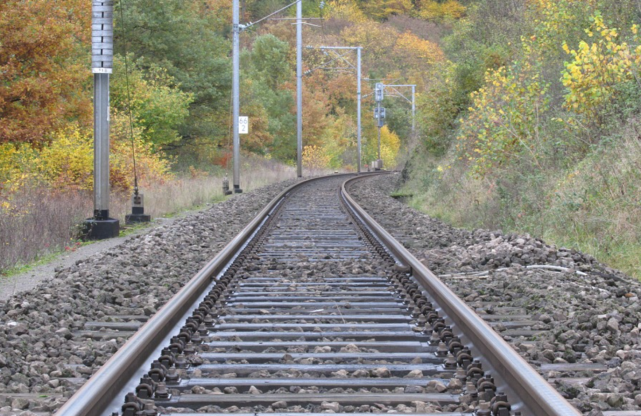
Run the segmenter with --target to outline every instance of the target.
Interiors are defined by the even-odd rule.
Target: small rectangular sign
[[[112,72],[112,68],[92,68],[92,73],[97,74],[111,74]]]
[[[249,130],[249,121],[247,116],[239,116],[239,134],[248,134]]]

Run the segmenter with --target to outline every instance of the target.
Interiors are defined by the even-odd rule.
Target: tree
[[[314,171],[323,169],[327,167],[330,159],[325,153],[321,147],[312,145],[308,146],[305,146],[303,150],[302,159],[303,166],[307,169]]]
[[[412,9],[412,4],[411,0],[369,0],[365,1],[362,1],[361,4],[366,14],[375,19],[380,20],[384,20],[391,16],[406,13]]]
[[[57,1],[37,0],[30,1],[4,0],[0,5],[0,110],[0,143],[21,142],[40,144],[47,140],[47,133],[63,125],[71,119],[87,120],[90,114],[89,96],[83,90],[90,78],[89,69],[79,57],[83,54],[89,54],[87,49],[90,33],[91,2],[76,0],[61,0]]]
[[[152,65],[145,75],[140,68],[141,62],[136,62],[130,53],[128,67],[130,72],[126,77],[124,59],[116,54],[114,61],[114,72],[120,76],[113,77],[111,85],[111,106],[125,115],[131,107],[134,124],[142,129],[141,137],[147,142],[158,146],[178,141],[181,137],[178,133],[178,129],[185,121],[189,115],[189,106],[193,99],[193,94],[181,91],[175,84],[173,79],[165,69]]]
[[[261,146],[254,144],[255,147],[269,150],[275,157],[281,160],[293,160],[296,156],[296,144],[294,96],[294,88],[288,81],[294,77],[292,69],[287,59],[290,49],[288,43],[270,34],[258,36],[254,42],[252,50],[243,54],[242,60],[249,69],[244,75],[249,86],[249,94],[243,98],[242,108],[252,108],[255,113],[268,118],[258,126],[267,125],[268,134],[261,135],[265,141]],[[256,105],[261,106],[263,110],[256,109]]]
[[[251,55],[252,70],[254,77],[265,83],[269,88],[276,89],[285,81],[290,79],[291,73],[291,68],[287,60],[289,49],[289,43],[279,40],[275,35],[268,34],[257,37],[254,42]]]
[[[226,118],[231,80],[231,66],[228,54],[231,49],[230,43],[220,34],[215,32],[212,28],[221,27],[220,18],[210,13],[205,4],[181,0],[130,0],[125,3],[117,3],[116,19],[120,16],[119,8],[123,6],[124,22],[117,21],[115,32],[115,51],[123,56],[125,50],[132,53],[146,64],[140,68],[145,71],[154,66],[165,68],[184,92],[193,94],[193,101],[190,107],[190,117],[180,130],[182,135],[188,137],[221,137],[227,134],[224,121]]]

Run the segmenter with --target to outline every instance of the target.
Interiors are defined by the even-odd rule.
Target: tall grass
[[[563,166],[547,161],[542,169],[523,162],[517,166],[509,166],[492,177],[478,179],[469,174],[465,166],[456,162],[454,153],[443,159],[420,156],[421,164],[415,163],[410,180],[404,184],[403,193],[414,195],[408,203],[415,208],[459,227],[501,229],[507,232],[528,233],[544,239],[547,243],[574,248],[592,255],[599,261],[637,278],[641,278],[641,189],[641,120],[631,120],[612,139],[603,142],[579,162]]]
[[[0,272],[28,263],[53,253],[73,249],[79,236],[80,226],[86,217],[91,217],[93,210],[93,202],[91,193],[75,191],[62,192],[49,189],[43,186],[31,186],[11,196],[10,208],[0,208]],[[222,184],[224,174],[209,175],[201,173],[177,178],[163,184],[154,184],[140,188],[145,197],[145,211],[153,218],[176,213],[186,209],[197,207],[209,202],[223,199]],[[268,160],[253,159],[243,164],[241,172],[241,187],[245,192],[273,183],[294,178],[296,169]],[[130,212],[130,195],[112,194],[110,198],[110,215],[121,220],[124,225],[124,216]]]

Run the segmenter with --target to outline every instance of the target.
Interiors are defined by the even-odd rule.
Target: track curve
[[[405,412],[420,414],[539,415],[575,415],[580,414],[528,366],[501,338],[360,208],[346,192],[343,177],[335,176],[296,184],[277,197],[121,349],[57,414],[64,415],[121,414],[130,416],[180,413],[217,414],[228,413],[360,413]]]

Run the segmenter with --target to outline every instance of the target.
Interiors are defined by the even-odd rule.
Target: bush
[[[524,152],[536,161],[537,148],[542,138],[543,119],[549,109],[549,100],[546,95],[547,84],[541,80],[536,65],[534,56],[530,56],[531,61],[525,60],[519,65],[488,72],[485,78],[485,86],[471,95],[473,103],[468,115],[462,120],[457,145],[463,158],[470,163],[471,171],[481,177],[510,161]]]
[[[64,129],[54,133],[50,144],[41,148],[35,148],[27,144],[5,144],[0,146],[0,178],[4,185],[4,193],[16,193],[27,183],[39,183],[55,190],[88,191],[93,190],[93,132],[71,123]],[[140,183],[162,182],[170,177],[168,160],[162,159],[162,154],[153,152],[150,144],[142,141],[140,130],[135,128],[133,142],[128,133],[127,118],[116,112],[112,117],[112,131],[110,143],[110,186],[115,191],[128,191],[132,189],[134,172],[131,146],[135,146],[137,172]]]

